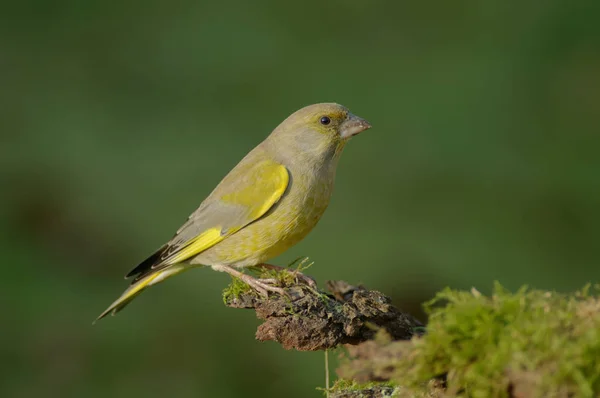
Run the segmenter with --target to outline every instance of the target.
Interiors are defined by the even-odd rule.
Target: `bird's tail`
[[[144,290],[148,287],[163,281],[168,278],[181,272],[188,269],[181,264],[174,264],[174,265],[161,269],[149,274],[138,280],[134,281],[128,289],[124,291],[122,295],[105,310],[94,322],[94,323],[99,320],[110,314],[114,315],[125,307],[132,300]]]

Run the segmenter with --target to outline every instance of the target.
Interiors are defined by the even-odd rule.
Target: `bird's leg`
[[[301,280],[306,284],[311,287],[316,289],[317,285],[315,281],[310,277],[297,270],[294,270],[289,268],[263,263],[262,263],[255,266],[255,267],[269,270],[273,270],[279,272],[288,272],[290,273],[299,280]]]
[[[268,291],[277,293],[281,295],[286,295],[285,290],[279,287],[273,286],[268,283],[272,280],[260,280],[253,277],[237,270],[229,266],[223,265],[213,265],[212,267],[215,271],[226,272],[232,276],[237,278],[244,282],[254,289],[262,296],[266,298],[268,297]],[[271,281],[275,281],[274,279]]]

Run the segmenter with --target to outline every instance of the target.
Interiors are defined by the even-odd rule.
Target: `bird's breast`
[[[264,234],[269,235],[265,241],[267,245],[265,252],[270,257],[277,256],[304,238],[316,225],[324,213],[329,203],[333,186],[332,181],[324,180],[312,180],[309,175],[301,178],[293,178],[292,185],[289,191],[267,217],[259,223],[265,226]]]

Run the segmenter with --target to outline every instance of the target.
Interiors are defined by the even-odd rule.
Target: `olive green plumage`
[[[214,269],[242,277],[259,291],[277,290],[238,272],[240,268],[259,265],[282,253],[305,237],[318,222],[328,205],[332,192],[338,160],[345,145],[352,136],[371,127],[366,121],[352,114],[343,106],[331,102],[304,107],[287,118],[260,144],[241,160],[208,196],[169,242],[130,272],[127,276],[136,276],[131,286],[99,318],[118,311],[144,289],[182,271],[198,266],[210,266]]]

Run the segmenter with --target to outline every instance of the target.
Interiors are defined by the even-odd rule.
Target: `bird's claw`
[[[302,282],[312,288],[314,289],[318,288],[316,282],[310,277],[296,270],[291,270],[287,269],[282,272],[287,272],[291,274],[295,279],[296,283]],[[271,285],[276,285],[280,283],[278,279],[274,278],[259,278],[258,281],[264,284]]]
[[[256,267],[268,270],[273,270],[277,272],[286,272],[290,274],[295,278],[295,282],[297,283],[301,281],[305,284],[314,289],[317,289],[317,285],[314,279],[304,274],[297,269],[292,269],[273,265],[264,263],[259,265]],[[267,283],[271,283],[271,280],[276,278],[271,278],[267,279],[260,279]]]
[[[273,279],[262,279],[248,278],[243,281],[255,290],[258,294],[264,298],[268,298],[268,292],[278,293],[283,296],[287,296],[286,292],[283,288],[271,285],[277,281]]]
[[[276,285],[278,282],[278,280],[274,278],[261,278],[256,280],[264,284],[272,285]]]
[[[310,287],[316,290],[317,286],[317,285],[314,279],[298,271],[291,271],[295,278],[300,281],[300,280]]]

